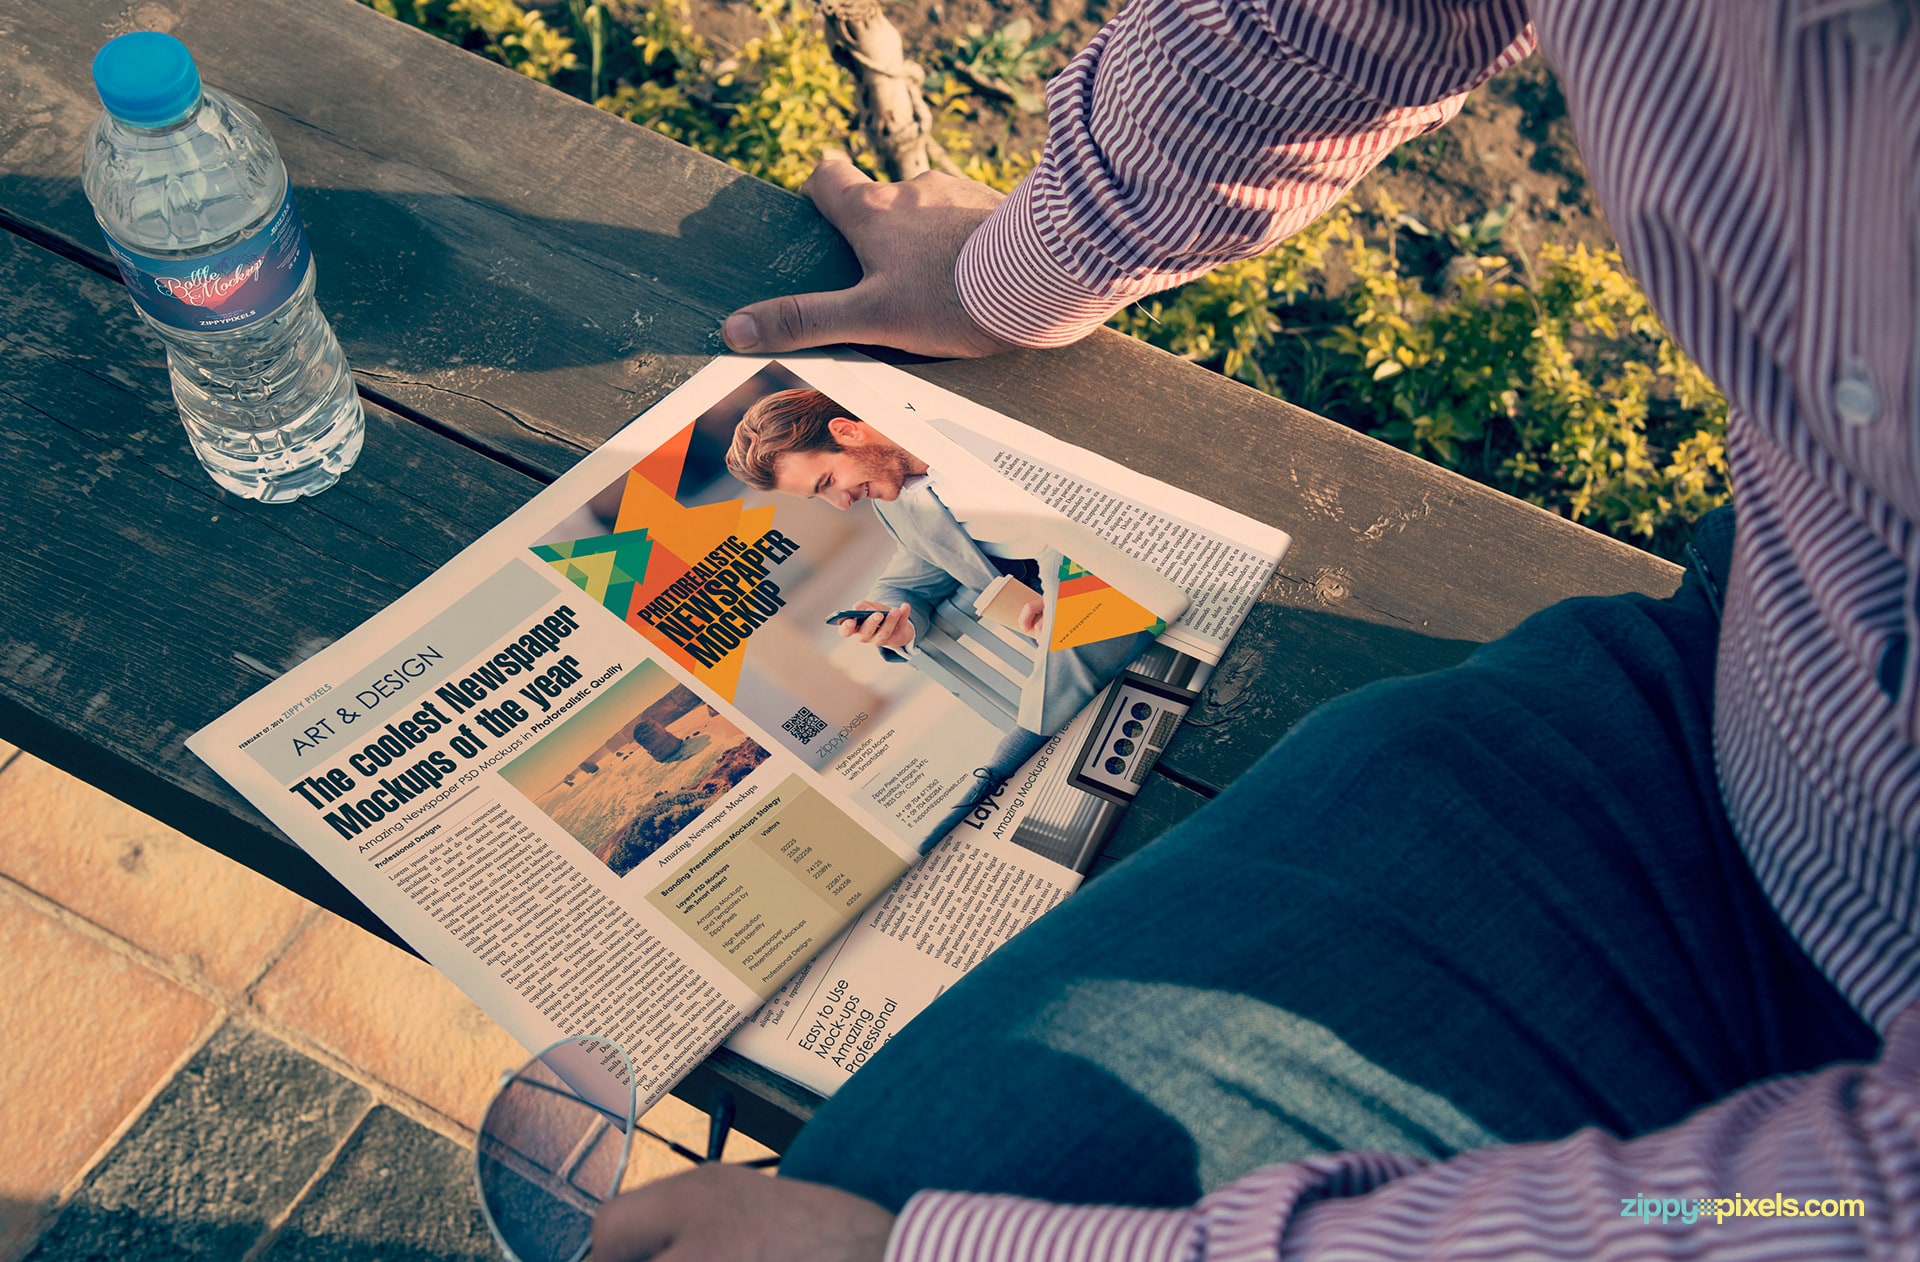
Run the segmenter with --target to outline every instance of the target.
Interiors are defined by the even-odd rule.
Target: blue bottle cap
[[[107,111],[130,127],[157,128],[179,121],[192,112],[201,97],[201,80],[191,53],[180,40],[159,31],[139,31],[120,36],[103,45],[91,63],[96,90]]]

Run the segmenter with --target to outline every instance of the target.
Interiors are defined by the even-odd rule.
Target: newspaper
[[[856,924],[797,972],[725,1045],[819,1094],[829,1095],[909,1021],[982,959],[1075,890],[1251,608],[1290,541],[1286,534],[949,394],[916,382],[902,387],[902,401],[933,417],[938,430],[1040,499],[1183,586],[1190,602],[1187,612],[1121,677],[1009,779],[997,785],[922,863],[903,876]]]
[[[1094,722],[1108,685],[1147,650],[1165,666],[1189,646],[1175,627],[1191,603],[1183,587],[1109,539],[1113,526],[1075,523],[955,438],[996,433],[993,415],[858,355],[719,359],[390,607],[195,735],[188,745],[524,1044],[537,1048],[574,1034],[616,1040],[629,1056],[641,1100],[655,1100],[952,831],[1013,835],[1042,818],[1044,770],[1061,762],[1060,728]],[[580,1043],[574,1085],[608,1103],[625,1096],[604,1048]],[[830,420],[835,446],[767,451],[807,408]],[[1133,763],[1078,775],[1079,793],[1112,808],[1125,798]],[[1096,811],[1057,838],[1061,852],[1110,822]],[[1057,468],[1063,453],[1039,446],[1031,454]]]

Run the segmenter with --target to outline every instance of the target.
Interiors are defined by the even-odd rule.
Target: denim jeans
[[[1318,709],[1215,801],[1004,946],[896,1036],[830,1100],[787,1153],[782,1174],[838,1185],[895,1209],[921,1187],[1021,1193],[1057,1201],[1179,1206],[1260,1165],[1343,1149],[1390,1150],[1437,1158],[1487,1143],[1553,1138],[1593,1123],[1625,1137],[1675,1122],[1703,1104],[1767,1076],[1870,1056],[1877,1040],[1787,936],[1729,831],[1716,786],[1710,731],[1716,611],[1693,575],[1676,596],[1587,598],[1553,606],[1450,670],[1376,683]]]

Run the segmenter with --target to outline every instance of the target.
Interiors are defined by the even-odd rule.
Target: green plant
[[[1267,253],[1220,267],[1170,293],[1142,300],[1114,316],[1113,327],[1195,362],[1210,366],[1271,394],[1284,393],[1267,368],[1276,337],[1287,330],[1282,318],[1292,304],[1322,285],[1325,270],[1338,245],[1352,236],[1354,209],[1345,202]]]
[[[935,138],[963,175],[1006,193],[1034,166],[1040,156],[1037,151],[1010,151],[1003,145],[995,145],[982,153],[974,140],[971,126],[978,118],[978,97],[972,87],[951,73],[942,73],[938,79],[929,81],[926,94],[934,120]]]
[[[1025,113],[1040,113],[1044,108],[1044,97],[1037,87],[1056,59],[1055,48],[1064,32],[1056,31],[1034,37],[1031,21],[1024,17],[1015,19],[990,32],[977,24],[968,25],[966,37],[955,40],[949,60],[955,73],[976,88],[1007,99]]]
[[[719,58],[690,24],[686,0],[566,0],[564,22],[574,34],[553,30],[540,10],[505,0],[362,0],[379,11],[482,54],[542,82],[564,87],[608,110],[774,182],[796,189],[827,149],[850,145],[853,115],[853,84],[845,71],[833,62],[823,30],[801,0],[755,0],[765,30],[731,57]],[[583,68],[575,51],[578,40],[585,43],[589,60]]]
[[[715,78],[721,108],[731,110],[716,155],[741,169],[797,190],[827,150],[851,148],[855,125],[854,86],[847,72],[832,59],[830,46],[811,12],[798,0],[756,0],[756,8],[766,25],[766,34],[748,42],[741,52],[739,70],[725,70]]]
[[[1668,336],[1613,253],[1546,245],[1515,269],[1501,249],[1509,212],[1504,207],[1438,234],[1385,201],[1369,216],[1344,206],[1265,256],[1231,265],[1116,317],[1117,327],[1280,396],[1310,402],[1319,411],[1478,480],[1624,539],[1673,556],[1691,521],[1726,500],[1725,403]],[[1444,241],[1454,252],[1431,283],[1405,266],[1395,245],[1402,231]]]
[[[1532,259],[1506,245],[1508,206],[1437,230],[1383,199],[1369,211],[1347,201],[1267,254],[1232,264],[1117,314],[1114,327],[1598,529],[1672,556],[1685,524],[1726,499],[1725,402],[1665,333],[1613,253],[1543,245]],[[541,11],[504,0],[362,0],[369,5],[774,182],[796,189],[826,150],[854,142],[853,82],[832,58],[823,29],[801,0],[754,0],[765,32],[723,57],[692,27],[686,0],[570,0],[548,4],[572,34],[554,30]],[[1016,100],[1055,54],[1054,41],[1017,20],[994,32],[970,31],[928,90],[939,140],[966,175],[1007,191],[1038,156],[977,143],[983,93]],[[1444,133],[1423,140],[1430,158]]]
[[[631,14],[627,41],[636,60],[633,77],[619,81],[611,93],[594,98],[596,106],[704,152],[713,153],[719,146],[721,122],[711,104],[711,82],[707,71],[714,61],[712,51],[691,25],[685,1],[648,4]],[[706,92],[705,99],[695,97],[695,91]]]
[[[755,0],[766,33],[747,42],[734,57],[718,61],[687,20],[684,2],[661,0],[641,12],[632,42],[646,77],[619,85],[613,94],[596,102],[602,107],[765,179],[796,190],[828,149],[849,147],[853,130],[853,85],[845,70],[834,62],[824,33],[800,0]]]
[[[584,0],[568,0],[569,12],[575,27],[587,38],[590,51],[589,83],[587,99],[597,101],[601,95],[610,35],[610,20],[606,6],[599,3],[588,3]]]
[[[572,38],[551,29],[540,11],[526,9],[511,0],[363,0],[369,7],[452,42],[479,51],[539,82],[551,83],[557,75],[577,67]]]

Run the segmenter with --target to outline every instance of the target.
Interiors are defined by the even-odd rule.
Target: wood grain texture
[[[556,474],[719,350],[712,329],[734,305],[772,293],[847,283],[858,273],[842,242],[803,201],[344,0],[184,0],[139,6],[143,22],[159,16],[196,49],[208,78],[255,106],[276,132],[299,190],[321,269],[321,295],[365,384],[524,467]],[[1071,349],[970,362],[908,363],[909,371],[1290,532],[1295,543],[1242,642],[1242,690],[1262,698],[1179,740],[1166,766],[1215,785],[1249,763],[1311,699],[1332,695],[1327,686],[1426,668],[1448,657],[1450,643],[1492,639],[1543,606],[1571,595],[1636,591],[1665,595],[1678,583],[1676,568],[1131,340],[1104,332]],[[0,89],[25,105],[0,124],[0,211],[97,253],[98,234],[73,176],[95,106],[84,69],[94,47],[131,20],[116,0],[70,0],[58,8],[0,0],[19,60],[0,69]]]
[[[822,1102],[823,1097],[722,1046],[672,1088],[672,1094],[703,1111],[709,1111],[716,1088],[731,1092],[736,1105],[735,1127],[777,1152],[783,1152]]]
[[[1087,876],[1090,881],[1104,876],[1205,804],[1207,797],[1164,777],[1150,777],[1139,796],[1129,808],[1115,833],[1103,848]]]
[[[296,188],[319,268],[319,296],[364,382],[553,475],[721,351],[716,331],[732,294],[843,283],[855,274],[850,252],[805,203],[723,165],[346,0],[186,0],[129,7],[119,0],[5,1],[0,16],[19,55],[0,67],[0,93],[23,106],[0,123],[0,209],[99,253],[102,243],[77,178],[85,136],[99,110],[87,69],[98,44],[140,22],[168,29],[192,46],[206,80],[251,106],[274,132]]]
[[[390,601],[720,351],[716,325],[736,305],[773,294],[848,284],[858,275],[851,253],[804,201],[344,0],[1,0],[0,225],[40,236],[54,252],[0,231],[0,282],[10,286],[0,376],[0,456],[14,481],[1,514],[9,548],[0,570],[0,732],[310,896],[353,915],[351,900],[180,747],[183,736]],[[1672,591],[1678,569],[1126,338],[1103,332],[1072,348],[964,363],[901,362],[910,372],[1292,533],[1295,543],[1200,706],[1114,841],[1115,856],[1137,849],[1236,777],[1311,706],[1372,679],[1447,665],[1545,605],[1575,594]],[[104,249],[77,180],[83,142],[98,109],[86,66],[106,38],[139,27],[169,29],[193,46],[207,79],[258,110],[281,143],[315,247],[322,298],[364,385],[426,425],[372,409],[368,450],[350,477],[320,500],[271,509],[222,497],[184,449],[154,344],[117,288],[60,253],[104,267]]]
[[[0,463],[10,482],[0,510],[7,547],[0,554],[0,725],[23,746],[369,928],[378,923],[183,746],[186,736],[395,599],[497,519],[537,493],[540,483],[377,408],[369,410],[367,446],[351,476],[322,497],[286,506],[255,505],[223,494],[199,469],[171,403],[160,345],[146,333],[117,284],[0,232],[0,284],[11,297],[0,347]]]

